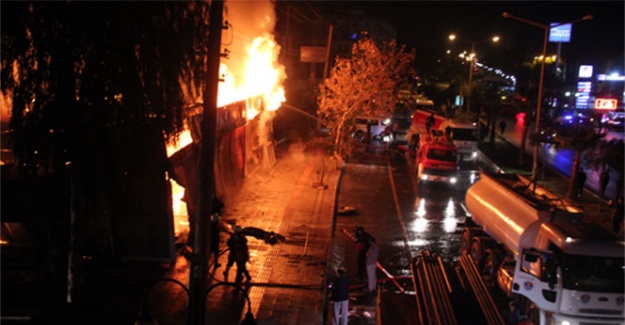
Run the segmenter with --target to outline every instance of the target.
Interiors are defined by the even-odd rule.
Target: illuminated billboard
[[[617,100],[615,99],[607,99],[599,98],[595,100],[595,109],[615,110],[617,107]]]
[[[578,74],[578,78],[591,78],[593,75],[593,66],[591,65],[580,65]]]
[[[559,42],[561,43],[566,42],[570,42],[572,25],[571,23],[560,25],[557,23],[551,23],[550,26],[551,26],[549,34],[549,42]]]

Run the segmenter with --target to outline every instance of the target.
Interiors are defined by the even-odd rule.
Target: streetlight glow
[[[543,88],[545,64],[545,59],[546,55],[549,33],[551,28],[588,20],[593,19],[593,15],[586,15],[579,19],[567,22],[550,25],[543,24],[515,16],[507,12],[503,12],[503,17],[520,21],[530,25],[535,26],[544,30],[543,48],[541,58],[541,66],[539,84],[538,89],[535,128],[536,135],[540,132],[540,122]],[[535,143],[533,147],[532,181],[534,184],[533,188],[536,189],[536,182],[538,159],[538,143]]]
[[[471,44],[471,49],[470,53],[466,58],[467,61],[470,61],[469,68],[469,74],[468,87],[469,89],[466,103],[467,103],[466,110],[467,108],[467,112],[470,112],[471,104],[472,80],[473,74],[473,68],[475,64],[475,60],[476,56],[475,51],[475,45],[478,44],[491,41],[496,44],[500,39],[500,37],[496,35],[491,38],[478,41],[472,41],[464,39],[458,37],[454,34],[450,34],[448,37],[450,41],[454,41],[457,39],[467,43]]]

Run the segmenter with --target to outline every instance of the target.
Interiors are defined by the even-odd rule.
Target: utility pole
[[[536,111],[535,134],[539,134],[540,130],[540,124],[543,90],[545,63],[548,42],[550,29],[559,26],[593,19],[593,15],[586,15],[579,19],[564,23],[550,24],[552,25],[543,24],[509,14],[508,12],[504,12],[502,17],[513,19],[543,29],[544,32],[541,66]],[[538,163],[538,142],[536,142],[533,147],[532,179],[533,187],[534,191],[536,187]]]
[[[476,42],[471,42],[471,51],[469,55],[470,56],[469,73],[467,100],[466,110],[468,114],[471,110],[471,100],[473,93],[473,87],[472,89],[473,83],[472,85],[473,74],[475,55],[475,46]]]
[[[208,45],[206,50],[207,62],[205,78],[206,82],[203,92],[203,110],[201,126],[202,135],[201,139],[199,163],[198,169],[199,175],[199,186],[197,200],[198,210],[195,223],[195,236],[193,244],[193,250],[190,267],[189,282],[190,296],[188,305],[188,324],[195,325],[203,324],[204,318],[204,294],[207,282],[208,256],[208,228],[210,224],[208,220],[215,194],[215,183],[214,164],[215,158],[216,124],[217,101],[219,78],[219,68],[221,53],[221,35],[223,27],[223,10],[224,4],[223,0],[212,0],[210,4]]]

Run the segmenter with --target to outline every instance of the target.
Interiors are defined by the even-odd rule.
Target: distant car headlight
[[[428,175],[424,174],[421,176],[421,180],[425,180],[424,181],[428,179]]]
[[[472,153],[472,158],[476,158],[477,156],[477,152],[475,151],[473,152]]]
[[[450,179],[450,183],[452,184],[456,184],[457,180],[457,178],[455,177],[451,177]]]

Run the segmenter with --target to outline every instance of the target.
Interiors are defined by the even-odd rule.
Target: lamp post
[[[144,295],[143,306],[141,311],[137,318],[135,325],[146,325],[150,324],[154,325],[158,325],[152,314],[148,305],[148,295],[153,287],[160,283],[166,282],[170,282],[179,286],[183,289],[189,299],[192,297],[189,289],[181,282],[175,279],[169,278],[161,278],[154,281],[146,291]],[[251,301],[246,291],[238,285],[227,282],[219,282],[211,286],[203,293],[202,306],[200,309],[202,313],[201,320],[201,324],[204,324],[205,303],[209,293],[215,288],[221,286],[230,286],[243,293],[247,303],[247,311],[245,316],[240,325],[256,325],[256,321],[252,312]],[[190,318],[193,315],[186,315]]]
[[[487,42],[491,41],[495,43],[499,41],[499,36],[495,36],[491,38],[478,41],[472,41],[463,39],[458,37],[454,34],[448,36],[450,41],[454,41],[457,39],[467,43],[471,44],[471,51],[469,55],[470,60],[469,69],[469,77],[468,84],[469,90],[467,98],[467,112],[470,112],[472,92],[472,86],[473,70],[475,54],[475,45],[478,44]]]
[[[544,35],[541,64],[538,94],[537,99],[535,129],[535,133],[538,134],[540,130],[540,121],[542,101],[543,85],[544,80],[545,60],[549,35],[550,28],[568,24],[572,24],[578,22],[593,19],[593,15],[587,15],[579,19],[563,23],[559,23],[551,25],[552,26],[539,23],[526,19],[515,16],[507,12],[503,12],[503,17],[513,19],[540,28],[544,29]],[[538,142],[535,142],[533,148],[533,153],[532,176],[531,180],[534,185],[534,190],[536,186],[538,158]]]

